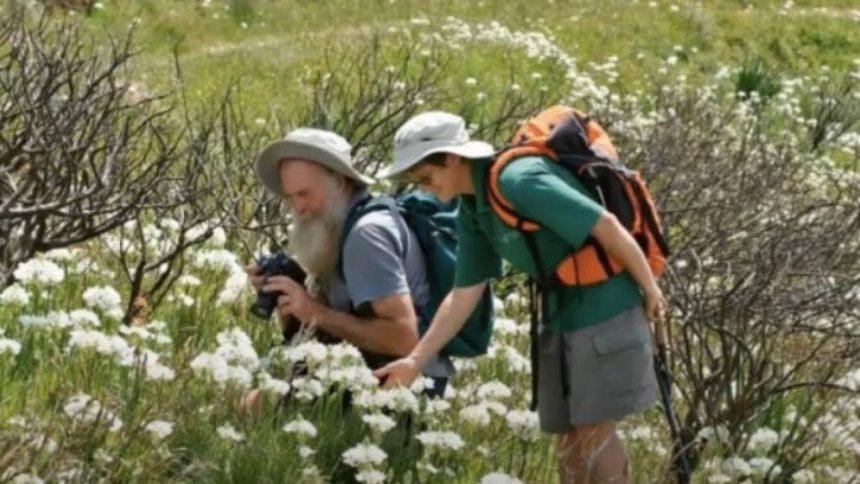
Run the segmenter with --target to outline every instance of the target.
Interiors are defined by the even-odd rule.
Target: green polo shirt
[[[549,275],[562,259],[584,243],[604,208],[588,196],[585,188],[567,169],[546,158],[536,156],[523,158],[513,162],[502,171],[499,182],[501,192],[519,214],[539,223],[542,228],[535,233],[535,241]],[[487,200],[486,187],[490,160],[470,160],[475,195],[461,195],[458,219],[458,243],[455,287],[466,287],[501,275],[501,260],[506,259],[514,267],[534,277],[540,277],[522,233],[510,227],[494,214]],[[626,271],[601,283],[585,286],[565,286],[549,292],[545,314],[549,317],[545,322],[548,331],[570,331],[599,323],[641,303],[641,295],[637,285]]]

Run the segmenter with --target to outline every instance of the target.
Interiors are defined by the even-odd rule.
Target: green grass
[[[479,2],[431,1],[331,0],[311,2],[246,0],[214,1],[205,8],[200,1],[120,0],[103,2],[105,7],[82,21],[95,35],[120,34],[136,19],[137,38],[141,49],[135,75],[147,85],[163,89],[173,87],[171,51],[178,41],[181,61],[191,94],[202,101],[224,89],[226,83],[240,79],[252,112],[265,113],[270,109],[287,110],[295,107],[295,78],[309,66],[317,66],[324,47],[333,43],[359,46],[372,34],[383,34],[394,28],[417,32],[439,29],[449,15],[472,25],[496,21],[514,31],[550,34],[557,46],[576,59],[580,70],[613,56],[618,57],[619,86],[633,86],[648,78],[665,59],[675,54],[682,70],[693,79],[708,79],[721,65],[736,66],[752,56],[789,77],[817,71],[825,65],[837,72],[849,70],[860,51],[860,27],[848,14],[852,1],[799,2],[781,15],[782,2],[656,2],[611,0],[599,3],[584,1],[539,1],[515,4],[490,0]],[[484,47],[470,47],[467,54],[445,74],[453,78],[475,77],[492,81],[507,79],[510,66],[525,63],[521,52],[483,51]],[[430,20],[430,27],[411,24],[413,17]],[[838,13],[829,16],[814,9],[827,7]]]

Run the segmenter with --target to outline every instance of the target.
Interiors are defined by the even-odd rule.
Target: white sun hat
[[[472,141],[466,129],[464,120],[459,116],[447,112],[437,111],[429,111],[412,117],[397,130],[394,141],[394,160],[381,177],[390,177],[399,175],[412,167],[426,157],[436,153],[450,153],[467,158],[483,158],[492,156],[494,152],[492,145],[481,141]]]
[[[372,185],[377,181],[362,174],[354,168],[351,153],[352,148],[348,141],[339,135],[330,131],[311,128],[298,128],[288,133],[284,139],[270,144],[261,153],[257,159],[256,168],[258,176],[265,187],[276,194],[282,195],[279,170],[281,161],[285,159],[297,159],[316,162],[365,186]]]

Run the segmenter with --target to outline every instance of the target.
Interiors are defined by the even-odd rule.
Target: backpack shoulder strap
[[[569,168],[576,167],[576,163],[570,164],[570,160],[603,160],[609,162],[618,162],[618,154],[608,135],[598,123],[585,114],[571,107],[560,105],[556,105],[542,111],[522,124],[510,141],[493,162],[488,175],[487,196],[491,208],[505,224],[523,231],[534,231],[540,229],[538,224],[517,214],[512,205],[502,194],[499,183],[501,173],[510,163],[519,158],[527,156],[544,156]]]
[[[522,124],[513,136],[506,147],[502,150],[491,165],[487,184],[488,198],[491,208],[505,223],[522,231],[534,231],[540,228],[537,224],[516,214],[512,205],[502,194],[499,185],[500,174],[510,163],[516,159],[527,156],[545,156],[558,162],[558,155],[552,141],[554,135],[565,120],[578,114],[573,108],[561,105],[556,105],[542,111],[529,119]]]
[[[500,178],[502,171],[518,158],[529,156],[536,156],[547,155],[541,150],[534,147],[514,147],[503,152],[490,166],[487,181],[487,199],[492,210],[504,223],[521,231],[534,231],[539,229],[539,224],[517,213],[512,203],[505,198],[500,187]]]
[[[340,236],[339,245],[337,270],[341,278],[344,278],[343,263],[343,253],[348,235],[362,217],[373,212],[384,211],[388,211],[395,215],[396,220],[398,214],[402,215],[402,209],[395,199],[389,196],[372,196],[368,194],[355,205],[348,213],[345,219]],[[409,238],[405,228],[400,223],[397,223],[404,241],[404,246],[408,248]],[[404,218],[403,222],[406,223]]]

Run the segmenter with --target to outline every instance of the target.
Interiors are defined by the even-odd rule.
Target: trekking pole
[[[691,472],[687,449],[681,434],[679,422],[671,404],[671,392],[672,378],[668,369],[666,344],[661,321],[654,325],[657,344],[657,350],[654,356],[654,367],[660,391],[663,410],[669,424],[670,432],[673,442],[672,469],[679,484],[689,484],[691,480]]]

